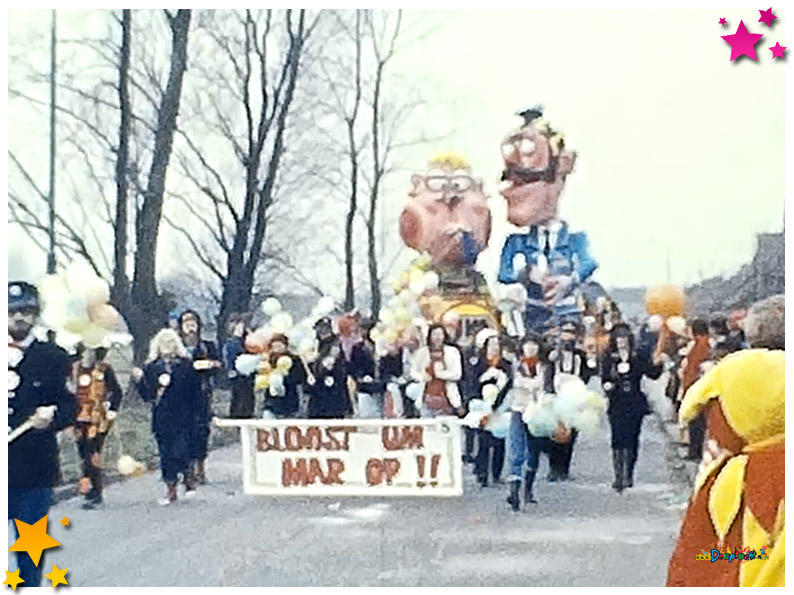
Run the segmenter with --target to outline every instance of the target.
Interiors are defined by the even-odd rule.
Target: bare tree
[[[60,85],[65,98],[58,108],[65,131],[65,144],[70,150],[59,155],[62,170],[73,190],[69,206],[56,215],[58,249],[70,260],[76,256],[88,262],[97,273],[110,281],[113,301],[125,317],[135,338],[136,359],[141,360],[149,339],[160,325],[169,304],[158,293],[156,281],[156,256],[167,174],[182,92],[182,83],[187,65],[187,46],[192,10],[162,11],[168,28],[171,48],[166,88],[162,89],[151,58],[145,56],[135,68],[132,64],[134,36],[132,14],[125,9],[116,23],[121,27],[121,45],[109,39],[82,39],[75,42],[84,54],[90,52],[90,67],[82,71],[66,72]],[[43,199],[44,195],[34,177],[12,151],[8,157],[27,190],[16,192],[9,184],[9,202],[13,206],[14,220],[32,237],[46,230],[38,202],[29,196]],[[132,183],[136,197],[134,208],[135,246],[129,246],[129,191]],[[9,88],[10,96],[35,105],[43,103],[21,90]],[[142,55],[154,37],[146,32],[135,46]],[[133,88],[146,108],[134,110],[129,87]],[[134,252],[132,284],[127,273],[129,255]],[[85,178],[71,175],[76,159]],[[116,135],[112,132],[110,122],[117,117],[119,122]],[[149,163],[145,183],[140,174],[147,159]],[[104,247],[113,244],[113,265]],[[84,187],[86,179],[95,186],[88,193]],[[116,199],[110,198],[114,186]],[[109,78],[115,72],[116,82]]]
[[[214,275],[222,289],[217,327],[221,334],[231,313],[248,310],[258,267],[264,258],[270,211],[278,193],[286,140],[305,45],[318,21],[319,15],[309,21],[306,11],[244,11],[203,13],[198,31],[205,43],[206,58],[197,64],[190,122],[180,129],[180,171],[190,183],[192,196],[174,195],[196,222],[195,230],[173,216],[165,219],[187,243],[204,266]],[[210,139],[229,149],[212,156],[204,149]],[[207,208],[198,205],[199,196]]]
[[[346,48],[327,54],[323,69],[325,85],[329,88],[327,106],[343,124],[346,132],[344,148],[348,205],[345,221],[345,309],[355,308],[356,253],[354,239],[357,235],[355,221],[363,222],[367,240],[365,273],[372,317],[378,317],[381,307],[381,287],[385,271],[380,270],[379,262],[385,255],[385,241],[378,246],[378,237],[384,238],[387,232],[378,225],[379,206],[386,176],[398,170],[397,150],[430,140],[422,134],[412,140],[406,140],[408,125],[415,109],[421,102],[408,84],[397,84],[389,68],[405,32],[402,11],[357,10],[354,15],[344,12],[334,14],[337,27],[336,46]],[[399,92],[389,93],[390,88],[400,88]]]

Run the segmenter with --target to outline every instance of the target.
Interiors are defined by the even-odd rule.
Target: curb
[[[680,444],[679,439],[680,439],[679,428],[676,423],[665,419],[656,411],[654,414],[661,430],[668,438],[668,449],[667,456],[671,471],[675,479],[684,484],[690,489],[694,486],[698,471],[698,464],[693,461],[686,460],[686,447]]]

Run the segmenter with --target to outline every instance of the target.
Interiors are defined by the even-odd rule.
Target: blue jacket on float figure
[[[588,237],[585,232],[570,232],[566,222],[558,221],[547,225],[531,225],[527,233],[510,234],[505,241],[501,255],[498,281],[505,284],[520,283],[527,288],[526,317],[525,323],[529,332],[541,333],[564,320],[579,319],[580,312],[577,296],[577,288],[588,279],[599,266],[590,253]],[[531,278],[532,267],[542,267],[545,258],[546,275],[571,277],[571,283],[560,298],[551,307],[544,302],[543,286]],[[548,248],[546,244],[547,230],[550,238]]]

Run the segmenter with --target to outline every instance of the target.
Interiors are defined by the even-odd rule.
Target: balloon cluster
[[[570,377],[560,384],[556,394],[541,393],[537,401],[531,402],[523,414],[523,418],[531,433],[537,437],[553,437],[559,430],[560,426],[575,429],[584,434],[592,434],[596,432],[607,406],[606,399],[593,391],[589,391],[584,383],[578,377]]]
[[[128,344],[131,338],[126,332],[116,332],[122,324],[122,318],[117,310],[109,304],[110,292],[108,284],[96,274],[90,266],[81,262],[71,263],[62,273],[45,276],[39,288],[43,306],[42,318],[44,323],[59,335],[59,340],[73,345],[80,342],[91,349],[115,343]]]
[[[471,399],[468,404],[468,412],[462,421],[463,425],[473,428],[480,428],[490,432],[495,438],[504,438],[508,435],[510,422],[509,403],[507,399],[495,410],[494,406],[499,393],[499,388],[493,384],[487,384],[482,388],[481,399]]]
[[[325,296],[320,299],[313,309],[310,315],[296,323],[291,315],[283,310],[281,303],[274,297],[266,299],[262,305],[262,311],[268,318],[266,323],[247,336],[245,344],[246,352],[239,356],[235,362],[235,367],[238,372],[246,377],[256,373],[255,387],[258,391],[268,389],[273,396],[283,396],[284,392],[283,379],[290,371],[293,361],[289,356],[283,356],[278,359],[275,367],[270,366],[269,345],[274,336],[279,335],[287,336],[291,344],[297,346],[297,353],[305,361],[312,361],[316,356],[316,350],[313,326],[316,320],[330,315],[335,310],[335,304],[332,298]]]
[[[438,273],[429,269],[431,260],[429,255],[424,254],[415,260],[400,276],[394,284],[394,295],[380,314],[379,320],[371,335],[381,353],[393,346],[398,346],[408,339],[411,329],[424,326],[427,319],[436,319],[436,311],[443,303],[439,290],[440,279]]]

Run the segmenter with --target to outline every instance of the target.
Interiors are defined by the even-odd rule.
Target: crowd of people
[[[258,389],[254,376],[240,374],[235,361],[245,352],[248,329],[242,316],[231,317],[227,340],[220,349],[202,336],[202,321],[197,313],[187,309],[156,334],[144,366],[132,370],[129,379],[144,401],[152,404],[152,429],[159,448],[161,472],[167,491],[160,503],[167,506],[177,500],[180,481],[188,499],[206,479],[206,461],[212,417],[283,419],[396,418],[433,418],[441,416],[465,416],[468,404],[492,386],[494,410],[510,411],[510,426],[506,439],[481,427],[465,428],[464,463],[471,464],[479,486],[509,484],[507,500],[513,510],[536,502],[533,488],[542,453],[549,458],[548,482],[568,481],[577,434],[576,428],[559,427],[552,436],[533,436],[525,420],[526,408],[542,394],[554,394],[562,377],[577,377],[586,384],[595,383],[607,398],[614,474],[613,488],[619,492],[633,486],[643,418],[652,411],[642,382],[668,373],[667,396],[679,407],[690,388],[725,356],[750,347],[783,350],[782,326],[758,314],[754,318],[754,341],[746,339],[741,313],[684,323],[650,317],[636,334],[626,322],[614,321],[604,349],[575,322],[564,322],[552,336],[509,337],[487,327],[465,334],[459,317],[452,313],[421,331],[417,328],[403,340],[380,351],[371,335],[374,324],[355,313],[316,321],[314,358],[298,354],[285,334],[270,335],[265,356],[273,369],[284,369],[283,380]],[[32,334],[39,311],[37,288],[23,283],[9,284],[9,517],[33,523],[49,509],[58,456],[55,432],[73,425],[84,469],[80,485],[85,509],[102,505],[102,445],[119,409],[123,391],[102,349],[81,348],[71,361],[55,344],[37,341]],[[690,459],[702,460],[708,441],[706,410],[689,416],[686,430]],[[212,393],[217,386],[232,390],[229,411],[213,411]],[[23,574],[36,580],[38,569],[22,561]],[[783,310],[781,295],[761,307]],[[20,431],[28,423],[33,431]]]

